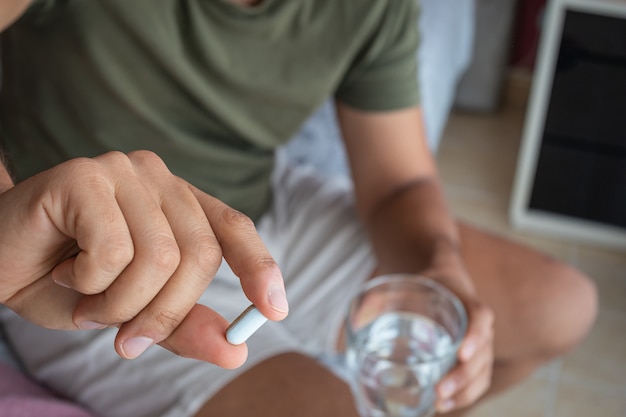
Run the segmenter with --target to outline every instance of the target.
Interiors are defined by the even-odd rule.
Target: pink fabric
[[[52,393],[34,382],[21,373],[10,366],[0,362],[0,417],[95,417],[79,406],[56,396]]]

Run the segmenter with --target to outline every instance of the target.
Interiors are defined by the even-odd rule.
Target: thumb
[[[158,344],[183,357],[205,361],[225,368],[232,369],[241,366],[247,358],[248,351],[246,344],[232,345],[226,339],[225,334],[229,323],[217,313],[207,307],[197,303],[185,318],[169,337]]]

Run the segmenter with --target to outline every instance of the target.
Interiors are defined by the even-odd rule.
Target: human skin
[[[4,188],[10,188],[0,195],[0,262],[0,301],[33,323],[56,329],[88,329],[119,326],[114,348],[123,358],[134,358],[156,342],[181,355],[203,360],[228,368],[237,367],[246,360],[246,347],[229,345],[224,336],[228,322],[213,311],[195,303],[211,281],[224,257],[240,279],[245,294],[265,316],[272,320],[282,320],[287,314],[288,309],[281,272],[259,237],[251,220],[172,174],[160,158],[147,150],[126,154],[113,152],[94,158],[74,159],[27,179],[12,188],[6,171],[2,171]]]
[[[458,409],[458,413],[490,394],[501,391],[522,379],[544,362],[573,348],[584,338],[594,320],[596,308],[595,290],[589,279],[573,269],[528,249],[456,222],[447,208],[434,162],[425,141],[420,109],[414,108],[391,112],[374,113],[362,112],[338,103],[338,113],[354,179],[359,216],[369,233],[380,264],[377,272],[417,272],[440,281],[460,297],[469,313],[468,333],[459,350],[459,363],[438,386],[438,409],[443,412]],[[288,353],[267,360],[237,378],[208,402],[198,415],[356,415],[348,389],[331,374],[309,358],[295,353]],[[200,356],[190,345],[189,333],[178,330],[163,343],[175,351],[182,346]],[[121,326],[118,339],[131,329],[142,328],[142,320],[133,320]],[[295,378],[297,368],[306,371],[307,378]],[[80,307],[71,321],[74,326],[80,319]],[[116,349],[124,356],[121,341],[116,340]],[[188,314],[194,316],[199,307],[193,306]],[[245,7],[247,0],[233,1]],[[97,324],[106,320],[90,319]],[[315,398],[326,398],[323,403]]]
[[[420,108],[386,112],[364,112],[337,102],[338,114],[354,180],[359,215],[370,235],[379,264],[376,273],[415,272],[435,279],[453,291],[463,302],[469,317],[468,331],[458,351],[458,364],[437,386],[437,410],[454,417],[462,415],[474,404],[519,382],[544,363],[567,352],[583,340],[593,323],[596,315],[596,291],[590,280],[578,271],[530,249],[455,221],[447,208],[435,164],[426,144]],[[357,416],[349,388],[312,359],[296,353],[285,353],[261,363],[226,386],[199,411],[198,417],[217,415],[240,416],[264,415],[283,416]]]
[[[91,329],[112,326],[120,327],[114,344],[118,355],[128,359],[135,358],[152,345],[157,343],[180,355],[210,362],[226,368],[237,368],[247,359],[246,345],[234,346],[225,340],[226,320],[208,308],[195,303],[211,281],[222,260],[226,259],[240,279],[245,294],[268,319],[281,320],[287,315],[288,307],[281,272],[259,237],[251,220],[172,174],[158,156],[147,151],[126,154],[114,152],[89,159],[82,158],[69,161],[15,185],[4,165],[0,164],[0,257],[0,302],[34,323],[57,329]],[[23,13],[31,0],[5,0],[0,3],[0,29],[5,29]]]

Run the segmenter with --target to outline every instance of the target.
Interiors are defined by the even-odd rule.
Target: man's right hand
[[[224,257],[239,278],[246,295],[269,320],[281,320],[286,317],[288,309],[281,272],[261,240],[249,218],[172,174],[158,156],[145,150],[127,154],[114,152],[90,159],[74,159],[26,180],[0,195],[0,301],[28,320],[45,327],[59,329],[89,329],[119,326],[114,348],[124,358],[134,358],[156,342],[180,355],[207,361],[225,367],[236,367],[242,364],[247,354],[246,345],[232,346],[225,340],[226,320],[210,309],[195,302],[211,282]]]

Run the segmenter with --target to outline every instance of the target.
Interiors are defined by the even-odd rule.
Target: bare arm
[[[455,222],[447,207],[434,160],[428,148],[423,129],[421,112],[418,108],[376,113],[359,111],[338,103],[337,108],[354,180],[358,210],[372,241],[381,273],[400,272],[419,273],[439,281],[457,294],[464,304],[469,318],[468,330],[458,353],[458,365],[443,379],[438,388],[438,411],[443,412],[469,405],[482,395],[490,384],[493,355],[493,312],[477,298],[474,284],[466,270],[459,248],[460,244]]]
[[[424,138],[421,111],[417,108],[391,112],[377,113],[362,112],[342,105],[337,105],[355,184],[359,213],[371,236],[382,272],[421,271],[431,266],[439,258],[449,259],[457,256],[459,243],[455,224],[446,205],[435,163]],[[470,289],[472,283],[468,282],[463,285]]]

